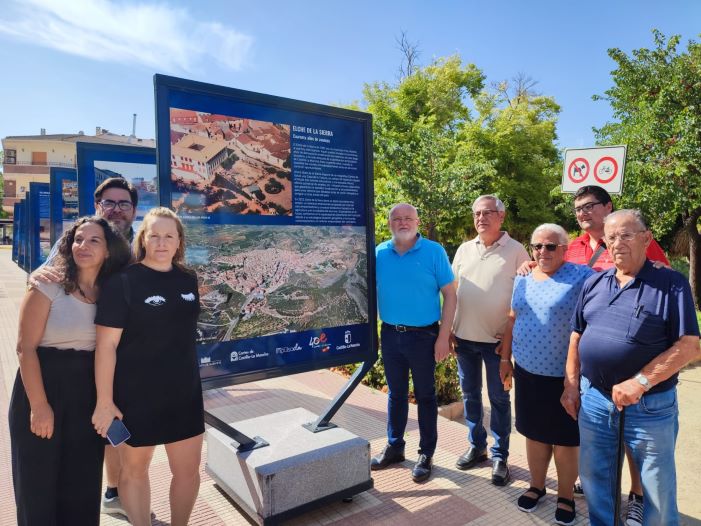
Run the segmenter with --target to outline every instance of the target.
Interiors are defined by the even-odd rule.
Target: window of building
[[[16,164],[16,150],[14,149],[8,149],[4,151],[4,163],[7,164]]]

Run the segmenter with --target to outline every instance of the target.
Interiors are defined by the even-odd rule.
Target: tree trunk
[[[695,305],[698,310],[701,305],[701,236],[698,231],[697,223],[701,213],[697,212],[692,214],[684,221],[684,227],[687,232],[689,243],[689,280]]]

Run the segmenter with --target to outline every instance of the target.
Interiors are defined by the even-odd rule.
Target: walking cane
[[[617,447],[617,472],[615,489],[614,508],[614,525],[619,526],[620,524],[621,491],[622,475],[624,452],[624,436],[625,414],[625,407],[623,407],[620,412],[619,419],[618,442]]]

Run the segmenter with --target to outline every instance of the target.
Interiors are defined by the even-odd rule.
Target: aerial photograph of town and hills
[[[174,108],[170,108],[171,179],[173,183],[172,206],[179,215],[200,215],[204,213],[219,213],[292,216],[293,212],[292,201],[290,125]]]
[[[225,341],[368,322],[366,236],[364,227],[253,226],[186,223],[186,233],[188,241],[186,261],[198,274],[202,310],[198,325],[201,342]]]
[[[136,230],[141,220],[148,211],[152,208],[159,205],[157,170],[156,164],[106,161],[94,161],[95,177],[95,185],[98,186],[106,179],[112,177],[122,177],[129,181],[136,187],[138,194],[138,202],[136,220],[133,226]]]

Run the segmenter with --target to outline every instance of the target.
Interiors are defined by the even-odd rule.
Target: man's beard
[[[392,239],[395,241],[410,241],[416,237],[416,231],[405,231],[393,232]]]

